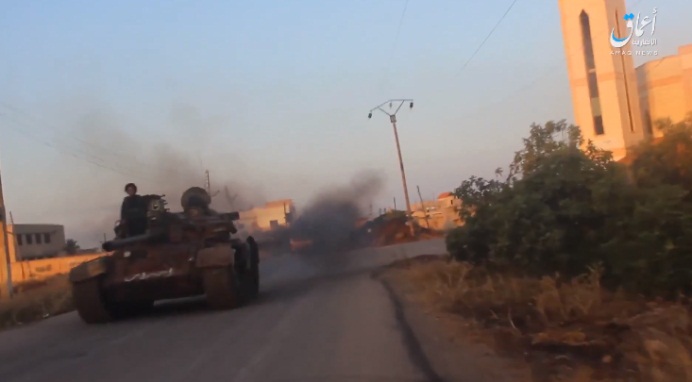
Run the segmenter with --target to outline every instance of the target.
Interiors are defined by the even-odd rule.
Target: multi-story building
[[[64,227],[62,225],[48,224],[15,224],[6,226],[7,228],[11,260],[18,261],[57,257],[64,254],[64,248],[66,243]]]
[[[628,13],[624,0],[559,0],[564,44],[575,119],[586,141],[591,141],[599,148],[611,151],[615,160],[620,160],[627,156],[633,147],[645,140],[657,137],[660,133],[654,127],[657,121],[669,118],[674,122],[679,122],[692,111],[692,44],[680,47],[677,55],[657,58],[659,54],[656,30],[664,26],[655,24],[659,9],[654,7],[649,11],[636,14]],[[635,68],[633,59],[638,56],[649,56],[656,59]]]
[[[656,121],[663,118],[670,118],[674,123],[685,119],[692,110],[692,43],[678,48],[677,54],[650,61],[637,68],[638,87],[644,127],[646,133],[656,138],[662,136],[661,132],[654,128]]]

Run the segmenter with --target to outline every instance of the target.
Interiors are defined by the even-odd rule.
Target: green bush
[[[658,294],[688,291],[692,285],[692,215],[690,191],[692,184],[692,119],[679,124],[662,124],[664,138],[655,144],[645,144],[636,150],[634,160],[629,168],[613,160],[610,153],[584,143],[578,128],[563,121],[547,123],[543,126],[532,125],[529,137],[524,140],[524,148],[516,153],[507,178],[500,180],[488,180],[474,177],[463,182],[455,192],[464,205],[460,213],[465,225],[451,232],[446,239],[448,249],[455,258],[476,263],[483,262],[519,268],[531,275],[559,274],[570,277],[586,272],[588,268],[600,263],[604,268],[603,284],[615,287],[621,286],[633,291]]]

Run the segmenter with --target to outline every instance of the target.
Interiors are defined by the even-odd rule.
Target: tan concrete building
[[[661,132],[655,129],[656,120],[664,118],[669,118],[675,122],[683,120],[692,109],[692,43],[678,48],[678,54],[661,58],[644,64],[637,68],[638,86],[641,108],[645,131],[654,137],[661,137]]]
[[[422,227],[438,231],[444,231],[463,225],[459,215],[459,211],[461,204],[461,200],[456,197],[452,192],[446,192],[439,195],[436,200],[428,201],[421,203],[416,203],[412,205],[412,216],[417,224]]]
[[[633,57],[640,56],[658,57],[657,42],[655,35],[657,11],[655,7],[648,13],[628,14],[623,0],[559,0],[564,44],[576,123],[580,128],[585,139],[593,141],[597,147],[611,151],[616,161],[626,156],[629,148],[655,135],[654,121],[670,117],[675,123],[692,110],[692,55],[692,45],[681,47],[677,56],[660,58],[635,68]]]
[[[57,257],[65,254],[64,249],[66,243],[64,227],[62,225],[48,224],[16,224],[7,226],[8,238],[9,242],[10,258],[12,262]]]
[[[266,203],[264,206],[256,207],[250,210],[240,212],[240,219],[237,225],[242,234],[247,234],[259,231],[267,231],[275,228],[284,227],[290,224],[292,218],[295,214],[295,207],[294,202],[290,199],[283,199]]]

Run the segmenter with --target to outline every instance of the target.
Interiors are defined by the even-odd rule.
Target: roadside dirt
[[[493,349],[483,335],[469,322],[456,315],[442,311],[422,297],[417,287],[395,267],[398,262],[392,266],[384,268],[374,273],[373,277],[382,282],[394,304],[397,316],[412,358],[418,360],[419,368],[426,370],[430,381],[471,381],[478,382],[531,381],[530,371],[524,362],[500,354]],[[418,261],[425,261],[426,256],[418,257]]]
[[[58,275],[45,280],[23,283],[16,288],[16,295],[10,300],[0,302],[0,330],[28,324],[71,311],[73,307],[69,284],[66,275]]]
[[[640,298],[610,293],[600,287],[597,275],[590,275],[560,284],[551,278],[531,279],[493,272],[461,263],[449,262],[445,255],[427,255],[395,262],[376,275],[393,289],[412,311],[424,312],[427,321],[435,321],[439,335],[446,336],[450,354],[477,353],[480,348],[488,349],[483,357],[470,357],[476,367],[513,373],[510,380],[550,382],[563,381],[645,381],[660,382],[692,380],[692,325],[689,304],[644,300]],[[434,332],[424,333],[419,336],[424,342],[428,336],[435,336]]]

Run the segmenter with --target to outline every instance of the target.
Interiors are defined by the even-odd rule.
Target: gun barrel
[[[104,242],[102,245],[103,250],[110,252],[119,249],[135,244],[140,243],[144,243],[155,239],[161,235],[147,233],[147,234],[138,235],[122,239],[116,239]]]

